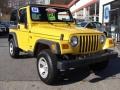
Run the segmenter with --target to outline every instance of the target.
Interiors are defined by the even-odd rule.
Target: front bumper
[[[71,68],[76,68],[81,66],[90,64],[97,63],[107,60],[109,60],[113,58],[116,58],[118,55],[118,53],[113,51],[114,50],[106,50],[106,52],[102,54],[98,55],[97,54],[92,56],[83,58],[79,60],[80,59],[76,60],[62,60],[58,61],[57,66],[58,69],[62,69],[63,70]]]

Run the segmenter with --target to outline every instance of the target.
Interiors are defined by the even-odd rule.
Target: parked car
[[[86,21],[83,19],[74,19],[74,20],[77,25],[80,24],[80,23]]]
[[[5,28],[5,30],[4,34],[8,34],[9,32],[9,28],[10,24],[9,21],[0,21],[0,25]]]
[[[6,31],[6,27],[5,26],[0,24],[0,35],[5,34]]]
[[[107,33],[107,32],[104,26],[99,22],[90,22],[85,21],[81,22],[75,24],[79,27],[89,28],[92,29],[96,29],[102,32],[104,32],[105,35],[108,36]]]

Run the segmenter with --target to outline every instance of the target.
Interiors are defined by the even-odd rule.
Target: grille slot
[[[98,40],[99,36],[97,35],[83,35],[85,36],[80,36],[80,51],[79,49],[80,53],[89,53],[97,51],[99,46],[98,47],[99,43],[98,45],[99,42],[99,38]]]

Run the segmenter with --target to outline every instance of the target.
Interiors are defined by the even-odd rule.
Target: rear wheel
[[[41,80],[47,84],[54,84],[55,81],[57,77],[57,71],[58,73],[57,67],[57,63],[56,56],[53,54],[52,53],[50,50],[46,49],[47,50],[42,50],[39,54],[37,58],[37,66],[39,75]]]
[[[19,56],[19,50],[16,46],[15,48],[15,43],[13,39],[10,39],[9,44],[9,52],[11,57],[16,58]]]

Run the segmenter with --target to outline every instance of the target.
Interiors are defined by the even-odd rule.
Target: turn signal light
[[[62,44],[62,49],[69,49],[69,45],[67,44]]]
[[[113,44],[113,40],[109,40],[109,44]]]

